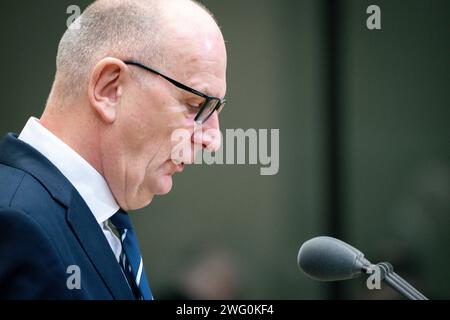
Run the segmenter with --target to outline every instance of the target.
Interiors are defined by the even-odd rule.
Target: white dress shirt
[[[108,224],[108,219],[119,210],[119,206],[115,200],[105,180],[101,174],[83,158],[76,152],[42,125],[37,118],[31,117],[26,124],[18,138],[27,143],[45,156],[52,164],[56,166],[75,188],[79,193],[91,211],[104,234],[118,262],[121,250],[121,245],[120,241],[111,230]]]

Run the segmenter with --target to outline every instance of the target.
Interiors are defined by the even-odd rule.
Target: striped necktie
[[[121,209],[116,213],[110,219],[119,233],[122,246],[122,249],[120,255],[120,264],[131,288],[137,299],[142,300],[153,300],[153,296],[149,287],[143,265],[143,261],[140,252],[136,236],[129,217],[127,213]]]

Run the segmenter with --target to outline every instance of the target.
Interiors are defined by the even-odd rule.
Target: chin
[[[160,177],[158,182],[155,194],[160,195],[164,195],[170,192],[172,188],[173,184],[172,176],[170,175],[165,175],[161,177]]]
[[[173,183],[171,175],[163,175],[158,177],[156,181],[154,180],[147,185],[147,188],[143,189],[129,197],[128,198],[128,202],[120,203],[119,204],[122,209],[129,210],[138,210],[143,208],[149,205],[152,201],[155,195],[164,195],[170,192],[172,188]]]

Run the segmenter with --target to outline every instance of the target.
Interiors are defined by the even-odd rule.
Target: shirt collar
[[[41,153],[53,163],[77,190],[92,212],[97,222],[101,225],[119,210],[119,206],[115,200],[103,176],[81,156],[51,132],[41,125],[37,118],[31,117],[26,124],[19,136],[19,139],[27,143]]]

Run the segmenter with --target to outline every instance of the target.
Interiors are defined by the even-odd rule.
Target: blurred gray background
[[[204,0],[221,24],[228,48],[228,104],[221,116],[221,128],[280,128],[280,170],[276,176],[259,176],[259,165],[239,165],[193,166],[174,178],[174,188],[168,196],[155,198],[152,205],[133,214],[150,283],[157,298],[323,299],[328,298],[359,299],[399,298],[393,291],[368,292],[362,278],[339,285],[317,283],[304,276],[295,265],[300,244],[315,235],[335,235],[361,249],[372,262],[390,260],[398,273],[415,285],[431,298],[450,298],[450,182],[450,99],[448,94],[450,79],[450,2],[446,0],[336,1],[298,0]],[[1,90],[0,133],[20,132],[28,117],[41,115],[54,77],[57,45],[66,27],[66,8],[74,3],[84,9],[91,1],[57,1],[3,2],[0,15],[1,39]],[[366,27],[366,7],[375,3],[381,8],[382,30],[369,31]]]

